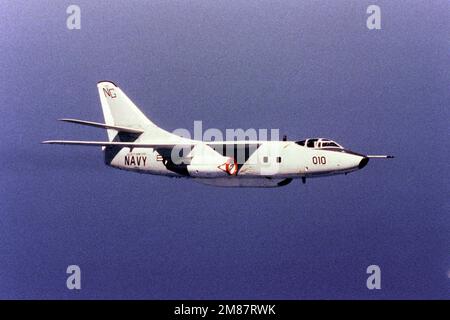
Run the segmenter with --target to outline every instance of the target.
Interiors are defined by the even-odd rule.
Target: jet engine
[[[192,151],[193,155],[189,165],[187,167],[190,176],[194,177],[203,178],[210,178],[232,176],[237,174],[238,167],[236,161],[232,158],[223,156],[208,146],[206,146],[196,150],[196,146]]]

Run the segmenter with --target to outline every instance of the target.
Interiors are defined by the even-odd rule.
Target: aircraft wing
[[[231,146],[229,145],[235,146],[235,145],[239,146],[252,145],[260,145],[267,141],[258,141],[248,140],[245,140],[241,141],[201,141],[204,143],[210,146]]]
[[[231,150],[234,157],[239,156],[238,171],[252,154],[258,149],[261,144],[261,141],[218,141],[208,142],[204,141],[182,142],[173,142],[157,141],[149,143],[142,142],[124,141],[93,141],[59,140],[49,140],[41,142],[44,144],[74,145],[83,146],[109,147],[140,148],[147,148],[158,149],[160,153],[165,154],[164,149],[183,148],[191,148],[198,144],[205,144],[213,148],[215,151],[224,156],[228,155]]]
[[[163,147],[172,148],[176,146],[179,147],[189,147],[194,146],[198,143],[203,143],[212,147],[215,148],[222,146],[238,146],[247,147],[252,146],[259,147],[261,143],[260,141],[245,141],[240,142],[232,141],[228,142],[228,141],[211,142],[199,141],[196,143],[179,143],[155,142],[149,143],[131,142],[111,141],[113,142],[105,141],[93,141],[59,140],[48,140],[41,143],[44,144],[50,144],[73,145],[96,146],[118,146],[127,147],[156,148],[161,148]]]
[[[192,144],[166,143],[164,142],[149,143],[129,142],[124,142],[92,141],[80,141],[58,140],[49,140],[41,142],[44,144],[53,144],[70,145],[93,146],[116,146],[120,147],[141,148],[174,148],[175,146],[180,147],[190,147],[194,145]]]

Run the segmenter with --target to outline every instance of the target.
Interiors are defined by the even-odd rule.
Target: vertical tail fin
[[[127,126],[131,128],[146,130],[144,129],[153,123],[151,122],[123,92],[120,88],[116,86],[113,82],[107,81],[100,81],[97,85],[104,117],[105,119],[105,123],[109,125],[122,126]],[[116,134],[114,130],[107,129],[109,141],[113,140]]]
[[[166,138],[173,137],[174,135],[158,127],[143,114],[139,109],[126,95],[117,85],[110,81],[100,81],[97,85],[103,112],[105,123],[109,125],[120,126],[142,130],[144,130],[144,136],[146,136],[146,140]],[[111,129],[107,130],[109,141],[113,141],[118,133]]]

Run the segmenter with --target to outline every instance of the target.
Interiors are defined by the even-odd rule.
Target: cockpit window
[[[337,148],[342,149],[343,147],[335,142],[331,140],[322,138],[313,138],[304,140],[294,142],[301,146],[306,146],[309,148]]]
[[[315,142],[319,139],[309,139],[307,142],[307,147],[314,148],[315,146],[315,144],[314,146]]]
[[[332,142],[322,142],[321,147],[336,147],[340,148],[339,147],[336,143]]]

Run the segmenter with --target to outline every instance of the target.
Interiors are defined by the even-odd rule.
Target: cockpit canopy
[[[300,140],[302,141],[297,141],[296,144],[310,148],[336,148],[343,149],[343,147],[337,143],[335,141],[323,138],[310,138],[312,139]]]

